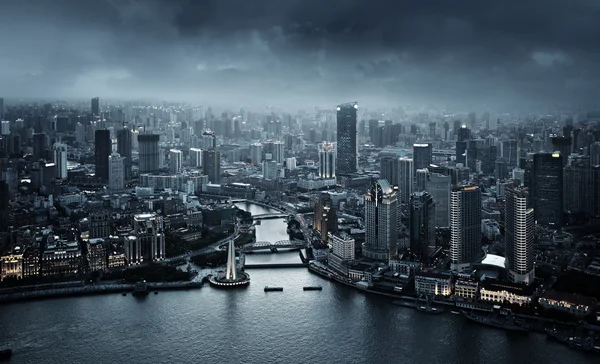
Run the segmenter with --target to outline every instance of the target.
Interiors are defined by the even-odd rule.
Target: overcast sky
[[[600,100],[600,1],[596,0],[453,0],[410,1],[344,0],[0,0],[0,95],[7,97],[119,97],[131,99],[149,97],[200,104],[223,103],[253,105],[298,103],[302,107],[333,104],[355,100],[375,106],[394,106],[409,103],[459,103],[467,105],[547,103],[585,103]]]

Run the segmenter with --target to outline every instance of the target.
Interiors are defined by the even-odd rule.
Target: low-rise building
[[[539,299],[539,304],[542,308],[565,312],[575,316],[582,317],[593,313],[597,305],[595,298],[562,292],[558,292],[553,290],[547,290]]]
[[[42,255],[41,268],[41,274],[44,276],[75,274],[79,272],[81,267],[81,250],[78,243],[76,241],[54,240],[48,244]]]
[[[125,266],[126,264],[126,257],[124,253],[121,253],[112,251],[108,253],[108,262],[107,264],[109,269],[116,268],[120,268]]]
[[[86,244],[87,246],[87,256],[89,271],[104,271],[107,267],[107,256],[106,243],[104,239],[100,238],[93,239],[89,239]]]
[[[23,276],[23,270],[22,272],[23,264],[23,254],[17,253],[13,253],[0,257],[0,282],[6,278],[12,278],[21,279]]]
[[[521,306],[530,304],[533,298],[534,288],[533,286],[527,286],[523,284],[506,282],[493,279],[486,279],[482,281],[480,292],[480,300],[495,303],[503,303],[507,302],[511,304],[516,304]]]
[[[479,285],[477,281],[467,276],[459,276],[455,283],[454,291],[455,297],[465,300],[474,300],[477,298]]]
[[[418,295],[433,296],[448,296],[452,294],[452,280],[450,275],[432,272],[420,272],[415,275],[415,290]]]
[[[24,278],[35,277],[39,276],[41,267],[41,256],[40,252],[37,248],[31,247],[27,247],[23,253],[23,257],[22,276]]]

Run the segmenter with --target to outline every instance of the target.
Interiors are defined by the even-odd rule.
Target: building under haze
[[[505,195],[505,244],[506,248],[505,263],[509,281],[518,283],[531,284],[535,280],[534,263],[534,213],[533,209],[528,207],[528,192],[527,188],[506,188]]]
[[[356,173],[358,168],[358,144],[357,115],[358,103],[356,102],[342,104],[337,106],[337,150],[336,175],[346,175]]]
[[[397,253],[397,194],[387,180],[378,180],[372,184],[368,193],[365,197],[365,243],[363,249],[363,257],[381,261],[387,261],[394,258]]]
[[[470,271],[473,264],[481,261],[482,255],[482,240],[481,227],[482,213],[481,190],[476,186],[454,186],[451,193],[450,210],[450,254],[451,270],[459,273]]]
[[[198,148],[191,148],[189,149],[190,161],[190,165],[195,168],[203,167],[202,166],[202,149]]]
[[[430,173],[427,181],[425,190],[431,195],[435,203],[435,226],[439,228],[449,226],[450,202],[451,186],[451,176],[438,173]]]
[[[109,157],[112,151],[112,141],[110,137],[110,131],[105,129],[101,130],[95,130],[95,176],[103,180],[107,181],[109,177]]]
[[[160,162],[159,135],[153,134],[138,134],[138,156],[139,172],[140,174],[149,173],[155,173],[159,171]]]

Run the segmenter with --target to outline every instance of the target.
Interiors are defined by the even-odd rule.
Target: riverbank
[[[60,288],[51,288],[40,290],[7,294],[0,295],[0,304],[35,300],[57,298],[75,297],[79,296],[122,293],[132,293],[135,287],[135,284],[100,284],[98,285],[91,285],[78,287]],[[203,282],[191,282],[186,281],[182,282],[170,282],[148,283],[148,291],[178,290],[185,289],[198,289],[202,287]]]

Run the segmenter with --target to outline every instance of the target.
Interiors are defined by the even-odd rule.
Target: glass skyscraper
[[[357,111],[358,107],[358,102],[352,102],[338,105],[337,110],[337,152],[336,175],[343,175],[357,172],[358,161]]]

